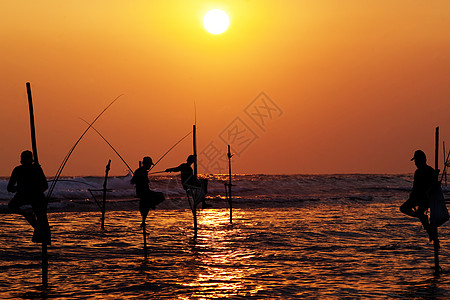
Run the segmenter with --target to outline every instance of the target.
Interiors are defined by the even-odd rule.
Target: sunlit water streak
[[[401,188],[373,187],[363,175],[351,178],[362,183],[357,189],[332,189],[333,183],[338,185],[349,178],[329,175],[327,184],[304,191],[301,197],[312,200],[292,201],[294,192],[285,193],[286,201],[282,200],[282,187],[275,191],[280,197],[263,195],[265,204],[259,206],[253,191],[252,201],[243,206],[237,198],[233,218],[233,225],[229,224],[229,212],[227,208],[199,210],[199,230],[197,240],[193,239],[192,215],[189,209],[172,209],[176,202],[151,212],[147,221],[149,256],[147,260],[143,260],[143,242],[136,202],[130,202],[127,210],[107,211],[106,231],[100,231],[100,215],[99,211],[85,212],[68,211],[50,213],[49,218],[52,228],[53,242],[49,249],[49,290],[41,292],[40,246],[32,243],[30,227],[16,215],[0,214],[0,298],[9,299],[26,298],[91,299],[216,299],[225,298],[282,299],[409,298],[450,299],[448,223],[439,229],[442,248],[440,258],[444,272],[440,278],[433,277],[433,248],[419,222],[400,213],[398,209],[408,192]],[[317,181],[317,177],[304,177],[305,187]],[[392,178],[376,178],[377,185],[380,181],[392,182]],[[285,187],[295,191],[293,183],[286,183]],[[402,187],[406,183],[397,177]],[[272,206],[270,197],[277,203]],[[262,183],[254,177],[255,184]],[[252,193],[250,188],[244,193]]]
[[[255,297],[260,298],[317,298],[390,297],[409,298],[413,296],[444,298],[450,296],[450,283],[446,273],[438,279],[432,278],[433,251],[418,223],[397,213],[399,203],[384,203],[349,202],[336,204],[310,203],[301,208],[279,209],[239,209],[234,211],[234,225],[229,225],[227,209],[210,209],[199,213],[199,233],[196,243],[193,239],[191,212],[186,210],[156,210],[149,219],[149,259],[144,261],[138,214],[134,212],[113,212],[108,215],[106,231],[101,232],[97,213],[55,213],[50,216],[55,241],[50,248],[49,296],[57,298],[143,298],[192,299]],[[0,288],[3,298],[23,298],[37,296],[40,279],[40,248],[30,242],[31,230],[14,215],[3,215],[1,222],[1,272]],[[442,244],[441,261],[444,270],[448,269],[448,230],[446,226],[440,230]]]

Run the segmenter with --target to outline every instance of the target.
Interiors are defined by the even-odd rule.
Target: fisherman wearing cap
[[[150,157],[147,156],[142,159],[142,165],[135,171],[133,176],[131,180],[131,184],[136,184],[136,195],[140,198],[139,207],[140,212],[142,217],[142,227],[150,209],[156,209],[156,206],[165,200],[163,193],[151,191],[149,188],[149,182],[148,173],[152,165],[154,165]]]
[[[437,174],[433,168],[425,163],[427,162],[425,153],[421,150],[416,150],[411,161],[415,162],[417,169],[414,174],[414,180],[412,190],[408,200],[400,206],[400,211],[409,216],[418,218],[427,232],[431,241],[437,241],[437,228],[430,224],[428,217],[425,213],[429,207],[428,195],[431,190],[437,186],[438,182]]]
[[[45,240],[50,245],[50,234],[49,229],[44,232],[38,232],[41,230],[36,230],[39,226],[38,225],[45,217],[47,202],[45,198],[44,192],[48,187],[47,181],[41,166],[33,163],[33,155],[31,151],[26,150],[21,153],[20,165],[14,168],[7,186],[7,191],[15,194],[11,201],[9,202],[8,207],[11,212],[22,215],[35,230],[32,241],[39,243]],[[25,205],[31,205],[32,209],[30,212],[21,208]]]
[[[194,174],[193,170],[191,166],[195,161],[195,155],[189,155],[185,163],[180,164],[178,167],[170,168],[166,169],[165,172],[180,172],[182,185],[185,190],[188,194],[192,196],[195,201],[195,205],[202,201],[202,208],[207,208],[212,206],[205,202],[205,192],[199,180]]]

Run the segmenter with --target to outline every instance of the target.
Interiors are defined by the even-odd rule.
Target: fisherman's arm
[[[17,172],[15,168],[12,173],[9,181],[7,187],[7,191],[13,193],[15,193],[17,190],[17,185],[16,187],[17,179]]]
[[[169,168],[164,171],[166,172],[180,172],[181,170],[181,164],[180,166],[172,168]]]
[[[131,184],[135,184],[137,183],[137,179],[139,176],[140,169],[138,169],[140,168],[136,169],[130,181]]]

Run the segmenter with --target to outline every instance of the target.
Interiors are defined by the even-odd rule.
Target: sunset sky
[[[2,107],[0,111],[0,176],[9,176],[13,167],[19,163],[20,151],[31,148],[27,99],[25,83],[30,81],[33,94],[40,162],[47,176],[53,176],[66,154],[87,126],[80,118],[91,121],[116,97],[123,94],[94,125],[134,169],[145,154],[155,161],[192,129],[196,107],[199,160],[211,162],[211,167],[199,166],[199,173],[216,173],[212,165],[224,163],[211,158],[215,148],[225,153],[227,141],[233,146],[233,172],[240,173],[291,174],[342,173],[411,173],[415,168],[410,159],[416,149],[424,149],[433,165],[434,129],[440,125],[441,139],[447,142],[450,151],[450,0],[422,1],[411,0],[383,1],[338,0],[228,1],[112,1],[2,0],[0,4],[0,96]],[[83,139],[68,162],[62,175],[102,175],[108,159],[112,159],[111,170],[112,175],[126,175],[125,166],[98,135],[92,130]],[[224,33],[215,36],[203,28],[203,17],[210,9],[223,9],[229,15],[230,25]],[[182,142],[155,167],[154,172],[178,165],[192,152],[192,143],[190,137]],[[259,109],[260,117],[254,115],[255,109]],[[234,132],[242,136],[229,136]]]

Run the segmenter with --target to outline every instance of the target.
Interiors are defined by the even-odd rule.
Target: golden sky
[[[414,166],[409,160],[416,149],[422,148],[433,162],[434,128],[440,126],[441,140],[447,140],[450,148],[450,0],[423,1],[408,0],[388,1],[332,0],[234,1],[106,1],[80,0],[74,1],[42,0],[38,1],[4,0],[0,2],[0,97],[2,105],[0,112],[0,176],[9,176],[13,167],[18,164],[20,151],[31,148],[25,82],[31,82],[35,111],[39,157],[47,176],[53,176],[64,157],[86,127],[79,117],[90,121],[118,95],[124,94],[94,125],[135,169],[145,154],[156,160],[191,129],[194,119],[194,101],[197,109],[198,143],[199,159],[212,164],[200,166],[199,173],[215,172],[212,166],[222,162],[212,159],[214,147],[225,152],[229,132],[242,134],[231,141],[235,154],[233,166],[235,172],[280,174],[301,173],[405,173],[414,171]],[[125,174],[125,166],[93,131],[86,135],[68,162],[63,175],[102,175],[108,159],[112,159],[111,172],[115,175]],[[205,12],[217,7],[228,13],[231,22],[228,30],[220,35],[212,35],[203,28],[202,19]],[[182,163],[192,150],[191,139],[184,141],[164,158],[154,170],[162,170]],[[276,110],[268,111],[261,104],[261,96]],[[257,107],[265,117],[261,118],[251,114]]]

